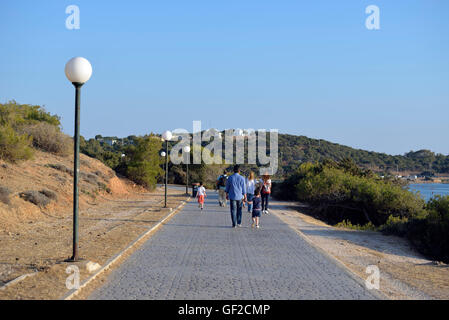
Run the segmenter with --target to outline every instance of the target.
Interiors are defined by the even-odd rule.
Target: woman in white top
[[[256,183],[254,176],[254,172],[250,172],[249,178],[248,178],[246,182],[247,198],[248,208],[248,212],[252,213],[252,203],[254,196],[255,191]]]

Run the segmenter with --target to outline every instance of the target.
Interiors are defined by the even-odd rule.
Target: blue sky
[[[14,99],[20,103],[45,105],[46,109],[61,116],[64,131],[73,135],[74,91],[64,74],[65,63],[75,55],[89,59],[93,67],[93,76],[82,90],[81,134],[89,138],[97,134],[124,136],[182,128],[192,130],[192,120],[202,120],[204,128],[274,128],[286,133],[305,135],[368,150],[398,154],[424,148],[449,155],[449,0],[348,1],[123,1],[54,1],[10,0],[0,2],[0,102]],[[380,30],[366,30],[365,25],[365,8],[372,3],[380,8]],[[67,30],[65,8],[72,3],[80,8],[80,30]]]

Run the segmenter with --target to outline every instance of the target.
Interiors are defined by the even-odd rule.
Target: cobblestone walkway
[[[229,208],[222,208],[218,206],[217,194],[210,191],[205,204],[205,209],[202,213],[194,200],[189,203],[110,275],[105,284],[94,292],[88,299],[372,299],[376,297],[335,263],[311,246],[285,224],[273,215],[263,215],[261,219],[261,229],[252,229],[250,225],[250,214],[244,211],[242,228],[232,229]]]

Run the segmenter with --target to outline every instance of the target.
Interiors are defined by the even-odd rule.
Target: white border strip
[[[25,274],[18,277],[8,282],[1,287],[0,286],[0,290],[4,290],[8,287],[25,279],[26,278],[36,275],[38,272],[37,270],[36,272]]]

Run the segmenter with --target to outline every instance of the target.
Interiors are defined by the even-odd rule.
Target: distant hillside
[[[293,171],[302,162],[309,162],[320,161],[327,159],[340,160],[346,158],[351,158],[361,167],[369,168],[379,173],[402,174],[408,173],[423,174],[429,176],[436,174],[449,173],[449,156],[434,153],[428,150],[422,150],[401,155],[394,156],[383,153],[374,152],[357,149],[323,140],[313,139],[303,136],[298,136],[287,134],[279,134],[279,158],[280,156],[278,175],[281,176],[287,175]],[[116,170],[120,163],[122,153],[127,153],[127,148],[132,145],[137,137],[131,136],[126,138],[110,137],[104,137],[97,135],[95,139],[86,140],[82,139],[81,146],[81,150],[88,155],[96,158],[102,161]],[[250,170],[255,170],[255,166],[246,165],[243,169]],[[203,147],[210,142],[202,142]],[[173,142],[170,145],[177,143]]]
[[[304,136],[298,136],[286,134],[279,134],[280,165],[283,174],[290,172],[302,162],[317,161],[321,161],[327,158],[335,160],[340,160],[344,158],[351,158],[360,166],[373,169],[375,171],[388,173],[405,172],[412,172],[430,175],[437,173],[449,173],[449,157],[441,154],[436,154],[428,150],[421,150],[400,155],[394,156],[383,153],[379,153],[357,149],[323,140],[312,139]]]

